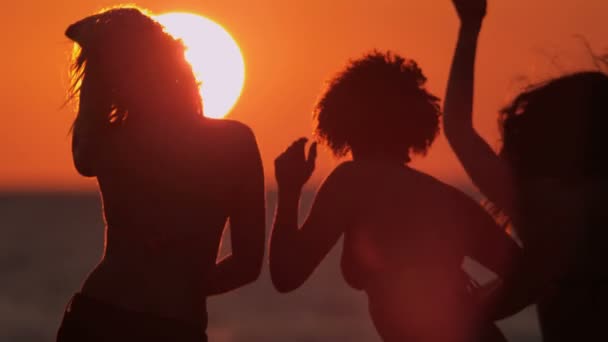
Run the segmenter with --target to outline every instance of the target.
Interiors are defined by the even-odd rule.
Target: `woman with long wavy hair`
[[[184,44],[165,32],[160,24],[137,8],[120,7],[104,11],[75,23],[67,29],[66,35],[78,45],[72,68],[74,82],[71,91],[71,97],[78,100],[78,113],[73,126],[73,160],[80,175],[97,178],[102,198],[106,226],[104,256],[68,304],[58,335],[58,341],[206,341],[206,297],[236,289],[255,280],[259,275],[263,259],[265,219],[263,170],[254,135],[248,127],[238,122],[205,118],[197,80],[184,56]],[[224,226],[230,219],[233,253],[226,258],[216,261]]]
[[[532,303],[537,305],[543,341],[586,341],[603,340],[605,320],[608,316],[608,276],[605,265],[607,259],[605,244],[608,239],[605,228],[608,217],[604,202],[607,192],[608,159],[605,150],[605,130],[608,123],[608,75],[600,71],[579,72],[562,76],[524,90],[499,115],[503,144],[498,155],[475,130],[472,122],[475,60],[478,38],[486,12],[487,0],[453,0],[461,21],[461,25],[445,100],[444,126],[447,139],[470,177],[493,206],[494,210],[506,215],[524,247],[524,260],[497,289],[498,302],[493,317],[499,318],[513,314]]]

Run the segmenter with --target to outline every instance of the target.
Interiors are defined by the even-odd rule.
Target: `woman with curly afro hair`
[[[505,341],[503,337],[491,322],[485,320],[483,307],[469,286],[471,281],[462,269],[463,257],[471,256],[500,275],[508,271],[508,262],[520,252],[518,247],[483,208],[458,190],[408,166],[412,156],[425,154],[439,132],[440,100],[425,88],[426,79],[416,63],[395,54],[376,51],[352,62],[332,80],[316,106],[316,136],[338,157],[349,155],[353,157],[333,170],[319,189],[309,214],[302,226],[298,226],[298,206],[301,189],[313,173],[316,154],[316,143],[311,144],[309,155],[305,157],[306,138],[299,139],[276,159],[275,167],[279,196],[270,247],[270,270],[274,285],[281,292],[288,292],[300,287],[343,235],[344,239],[341,266],[345,281],[353,288],[366,291],[371,317],[383,341]]]

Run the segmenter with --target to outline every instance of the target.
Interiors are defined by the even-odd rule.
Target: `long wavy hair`
[[[121,6],[104,10],[97,14],[85,18],[69,26],[65,35],[76,43],[74,49],[70,71],[71,85],[68,92],[68,99],[78,104],[84,78],[91,85],[99,102],[104,104],[103,117],[98,119],[109,124],[118,125],[124,122],[131,115],[150,115],[165,116],[168,121],[186,117],[203,117],[202,101],[199,90],[200,85],[184,55],[185,48],[182,41],[176,39],[166,32],[161,24],[154,20],[145,10],[132,6]],[[79,111],[78,117],[83,114]]]
[[[601,71],[588,71],[570,74],[539,84],[531,86],[521,93],[508,105],[501,110],[498,121],[503,143],[499,156],[509,164],[514,176],[517,196],[516,200],[519,216],[516,223],[527,225],[534,214],[527,209],[527,201],[533,199],[529,192],[530,186],[539,181],[556,181],[562,184],[578,184],[595,179],[605,179],[608,175],[608,152],[605,146],[605,131],[608,126],[608,75]],[[531,238],[536,240],[533,229],[518,229],[512,226],[512,218],[508,218],[490,202],[486,206],[497,216],[503,218],[502,223],[509,229],[516,232],[524,243]]]
[[[567,75],[530,88],[520,94],[506,107],[500,112],[499,121],[503,144],[500,154],[511,166],[518,180],[525,181],[541,177],[545,178],[549,177],[575,181],[584,178],[604,176],[608,170],[607,155],[603,144],[608,114],[608,75],[598,71],[591,71]]]

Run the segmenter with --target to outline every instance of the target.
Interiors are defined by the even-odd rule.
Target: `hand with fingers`
[[[486,14],[487,10],[487,0],[452,0],[452,1],[460,19],[462,25],[469,26],[480,26]]]
[[[300,191],[305,183],[309,180],[314,170],[317,153],[317,145],[314,141],[309,148],[308,159],[305,155],[305,147],[308,139],[304,138],[300,138],[291,144],[285,151],[275,159],[275,175],[279,189],[282,191]]]

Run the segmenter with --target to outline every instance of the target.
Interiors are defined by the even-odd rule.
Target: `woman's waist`
[[[407,268],[370,272],[366,272],[366,281],[364,289],[370,298],[376,301],[389,303],[393,302],[399,305],[406,305],[413,309],[425,306],[451,306],[460,310],[475,310],[475,301],[469,290],[470,283],[465,273],[460,270],[449,271],[438,269],[413,267]]]
[[[154,312],[128,308],[120,303],[115,303],[81,292],[75,294],[67,305],[64,319],[91,328],[97,327],[102,329],[102,334],[112,330],[120,330],[127,329],[131,331],[146,331],[145,335],[154,336],[158,334],[163,335],[169,334],[174,336],[187,337],[193,341],[206,341],[205,332],[207,325],[207,315],[205,307],[197,317],[186,319],[178,317],[172,317],[165,312]]]
[[[200,322],[200,318],[206,315],[206,298],[204,288],[204,278],[208,271],[202,268],[184,267],[170,267],[166,265],[158,266],[151,262],[146,264],[120,263],[104,259],[90,274],[85,281],[81,290],[83,294],[119,307],[138,312],[152,313],[160,316],[189,322],[194,321]]]
[[[382,330],[389,332],[396,336],[407,337],[412,340],[435,341],[470,341],[474,339],[461,339],[460,337],[472,335],[478,330],[482,330],[491,324],[475,304],[472,297],[464,291],[452,288],[452,284],[445,284],[441,287],[437,286],[429,287],[420,286],[410,287],[406,286],[400,287],[392,284],[389,286],[377,287],[373,289],[367,289],[369,311],[373,319]]]

